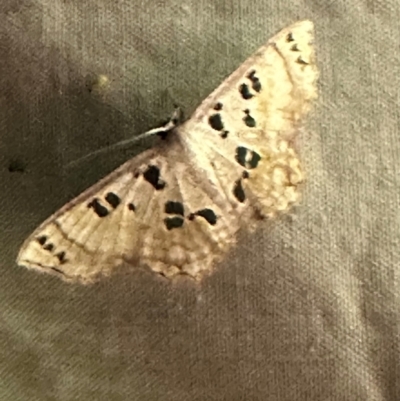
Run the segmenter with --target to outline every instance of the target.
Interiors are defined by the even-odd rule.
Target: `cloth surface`
[[[399,101],[400,76],[398,55],[400,4],[393,0],[364,0],[242,1],[186,0],[140,1],[124,0],[3,0],[0,5],[0,215],[1,282],[0,299],[0,400],[165,400],[342,400],[400,400],[399,326],[400,316],[399,248],[400,244]],[[186,283],[170,284],[145,271],[117,275],[90,287],[68,285],[55,278],[37,274],[14,265],[18,249],[27,235],[56,209],[140,150],[111,151],[76,168],[66,169],[68,163],[93,151],[154,127],[170,116],[176,102],[188,115],[222,80],[279,30],[302,18],[314,20],[321,93],[301,139],[301,151],[307,174],[303,200],[292,213],[242,238],[237,246],[200,288]]]

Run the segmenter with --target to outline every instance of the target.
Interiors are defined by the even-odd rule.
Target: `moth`
[[[264,218],[270,218],[289,209],[299,198],[299,186],[303,180],[303,172],[293,143],[317,93],[316,84],[318,75],[313,44],[313,22],[300,21],[281,31],[246,61],[200,104],[191,117],[180,125],[172,124],[153,148],[131,159],[109,175],[68,203],[39,226],[23,243],[17,259],[18,265],[56,275],[67,281],[89,283],[108,275],[120,265],[145,266],[169,279],[184,274],[199,281],[212,270],[235,242],[239,231],[252,229]]]

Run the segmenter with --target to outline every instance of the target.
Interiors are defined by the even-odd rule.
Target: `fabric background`
[[[400,400],[399,328],[400,316],[399,248],[400,242],[399,192],[400,182],[399,99],[400,77],[400,3],[393,0],[297,0],[293,2],[272,0],[147,0],[2,0],[0,6],[0,276],[0,400],[18,400],[124,400]],[[305,18],[315,21],[317,58],[320,70],[320,96],[300,143],[308,178],[301,204],[288,216],[260,228],[255,234],[244,236],[226,260],[200,288],[182,282],[174,286],[143,270],[129,275],[118,274],[91,287],[72,286],[14,265],[20,245],[33,229],[59,207],[140,150],[138,146],[124,151],[111,151],[71,170],[65,164],[90,152],[151,128],[170,116],[176,102],[188,115],[222,80],[280,29]],[[108,77],[108,85],[95,84],[100,73]]]

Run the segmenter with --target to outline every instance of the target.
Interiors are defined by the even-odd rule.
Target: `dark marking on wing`
[[[250,176],[248,171],[243,171],[242,176],[243,179],[248,179],[249,177]]]
[[[244,202],[246,198],[244,190],[242,186],[241,180],[240,179],[236,181],[233,189],[233,193],[237,200],[242,203]]]
[[[247,163],[247,167],[251,169],[254,168],[256,168],[258,166],[258,162],[261,160],[261,156],[256,152],[257,151],[251,150],[251,160]]]
[[[99,198],[94,198],[87,206],[88,208],[92,208],[97,215],[97,216],[101,218],[106,217],[109,213],[108,209],[104,206],[102,205],[98,199]]]
[[[105,197],[105,199],[114,209],[120,204],[121,200],[115,193],[111,192],[109,192]]]
[[[164,188],[165,186],[165,182],[160,179],[160,170],[157,166],[149,165],[147,169],[143,174],[143,176],[147,182],[149,182],[156,190],[160,190]]]
[[[256,72],[255,70],[254,70],[250,72],[247,77],[251,80],[252,84],[252,88],[257,92],[260,92],[262,88],[261,83],[258,77],[255,76]]]
[[[165,203],[165,213],[170,214],[174,214],[184,216],[184,207],[182,203],[180,202],[169,201]]]
[[[129,203],[128,205],[128,209],[131,211],[135,211],[136,209],[135,205],[133,203]]]
[[[61,265],[62,264],[66,262],[66,260],[65,255],[66,257],[66,255],[64,251],[62,251],[58,253],[57,252],[56,256],[58,259]]]
[[[295,44],[297,43],[293,44],[290,50],[292,51],[296,51],[296,52],[300,51],[297,44]]]
[[[214,110],[218,111],[222,110],[223,106],[222,103],[219,102],[214,106]]]
[[[213,210],[206,208],[198,211],[189,215],[189,220],[194,220],[195,216],[199,216],[203,218],[211,225],[215,225],[217,222],[217,217]]]
[[[43,247],[43,249],[51,252],[54,248],[54,245],[51,243],[48,244]]]
[[[221,114],[217,113],[212,115],[209,118],[209,123],[212,128],[217,131],[220,131],[220,136],[225,139],[228,135],[229,131],[225,130],[224,129],[224,125],[222,121]],[[215,110],[219,110],[223,108],[221,103],[217,103],[217,104],[214,108]]]
[[[237,162],[242,166],[246,168],[252,169],[257,167],[258,163],[261,159],[260,155],[256,152],[249,149],[245,147],[240,146],[236,148],[236,153],[235,157]]]
[[[290,42],[294,41],[294,38],[292,33],[290,32],[287,36],[286,40],[288,41],[286,42]]]
[[[236,148],[236,153],[235,158],[238,163],[244,167],[246,167],[246,162],[247,148],[239,146],[239,147]]]
[[[309,65],[309,63],[307,63],[307,62],[303,60],[301,56],[299,56],[296,61],[298,64],[303,65]]]
[[[244,110],[244,111],[246,115],[243,119],[244,123],[249,127],[252,128],[256,126],[256,122],[254,118],[250,115],[250,111],[248,109]]]
[[[247,84],[241,84],[239,88],[239,91],[243,99],[247,100],[251,99],[254,95],[250,93],[249,88]]]
[[[164,219],[164,223],[167,229],[167,230],[171,230],[175,228],[179,228],[183,226],[184,222],[184,221],[182,217],[169,217]]]
[[[134,178],[138,179],[136,178],[139,178],[140,174],[140,173],[138,170],[136,173],[135,171]]]
[[[214,114],[209,117],[209,123],[210,125],[214,130],[221,131],[225,128],[224,127],[221,117],[222,116],[218,113],[216,114]]]
[[[38,236],[37,240],[39,244],[43,246],[46,242],[48,238],[48,237],[44,235],[39,237]]]
[[[50,242],[46,244],[47,240],[48,242],[48,237],[44,235],[37,238],[38,243],[41,245],[44,250],[51,252],[53,251],[55,247],[53,243],[50,243]]]

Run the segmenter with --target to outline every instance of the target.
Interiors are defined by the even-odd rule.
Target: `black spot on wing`
[[[240,179],[236,181],[233,189],[233,193],[237,200],[242,203],[244,202],[246,198],[244,190],[242,186],[241,180]]]
[[[101,218],[106,217],[109,213],[108,209],[104,206],[102,205],[98,199],[99,198],[95,198],[89,203],[88,203],[87,207],[93,209],[93,210],[97,215],[97,216]]]
[[[57,252],[56,256],[58,259],[61,265],[62,264],[66,262],[66,253],[63,251],[62,251],[58,253]]]
[[[182,203],[180,202],[169,201],[165,203],[165,213],[170,214],[174,214],[184,216],[184,207]]]
[[[224,125],[222,121],[221,113],[217,113],[212,115],[209,117],[209,123],[212,128],[217,131],[220,131],[220,135],[223,139],[227,137],[229,132],[225,130],[224,129]],[[214,108],[216,110],[220,110],[222,109],[222,105],[221,103],[217,103]]]
[[[215,130],[220,131],[224,129],[224,126],[222,121],[221,116],[218,112],[217,114],[214,114],[209,117],[209,123],[211,127]]]
[[[247,164],[247,168],[251,169],[256,168],[258,164],[261,159],[260,155],[256,152],[254,151],[250,151],[251,153],[251,160],[249,160]]]
[[[164,219],[164,223],[167,229],[167,230],[171,230],[175,228],[179,228],[183,226],[184,222],[184,221],[182,217],[169,217]]]
[[[246,167],[246,162],[247,148],[239,146],[236,150],[236,155],[235,157],[237,162],[244,167]]]
[[[47,242],[48,241],[48,237],[44,235],[43,235],[39,237],[38,236],[37,240],[40,245],[41,245],[44,250],[51,252],[53,251],[55,247],[53,243]]]
[[[135,205],[133,203],[129,203],[128,205],[128,209],[131,211],[135,211],[136,209]]]
[[[249,177],[249,173],[247,171],[243,171],[242,176],[243,179],[248,179]]]
[[[37,240],[39,244],[43,246],[46,242],[48,238],[46,238],[48,237],[44,235],[39,237],[38,236]]]
[[[256,122],[254,118],[250,115],[250,111],[248,109],[244,110],[244,111],[246,115],[243,119],[244,123],[249,127],[252,128],[256,126]]]
[[[304,60],[303,60],[301,56],[299,56],[296,61],[298,64],[303,65],[309,65],[309,63],[308,63]]]
[[[49,251],[51,252],[54,248],[54,245],[51,243],[44,245],[43,248],[44,250]]]
[[[189,215],[189,220],[192,220],[197,216],[204,218],[210,225],[215,225],[217,222],[217,217],[213,210],[206,208],[198,211]]]
[[[235,157],[237,162],[242,166],[246,168],[252,169],[257,167],[258,164],[261,159],[260,155],[256,152],[249,149],[245,147],[240,146],[236,148],[236,153]]]
[[[115,193],[111,192],[109,192],[105,197],[105,199],[109,205],[113,207],[114,209],[120,204],[121,200]]]
[[[257,92],[260,92],[262,88],[261,83],[259,79],[255,74],[256,74],[256,71],[254,70],[250,72],[247,77],[251,80],[252,84],[252,88]]]
[[[289,33],[288,34],[286,38],[287,42],[291,42],[294,41],[294,38],[292,33],[291,32]]]
[[[248,85],[244,84],[241,84],[239,88],[239,91],[243,99],[247,100],[251,99],[254,95],[250,93]]]
[[[292,51],[296,51],[296,52],[300,51],[297,44],[296,43],[292,45],[290,49]]]
[[[218,111],[222,110],[223,106],[222,103],[219,102],[214,106],[214,110]]]
[[[43,249],[49,252],[52,252],[56,250],[56,248],[54,244],[49,242],[50,243],[45,243],[48,241],[48,237],[44,235],[37,238],[38,243],[42,246]],[[65,258],[65,253],[66,252],[62,251],[60,252],[59,252],[55,255],[58,259],[60,263],[61,264],[65,263],[66,259]]]
[[[160,170],[157,166],[149,165],[147,169],[143,174],[143,176],[147,182],[149,182],[156,190],[160,190],[164,188],[165,186],[165,182],[160,179]]]

